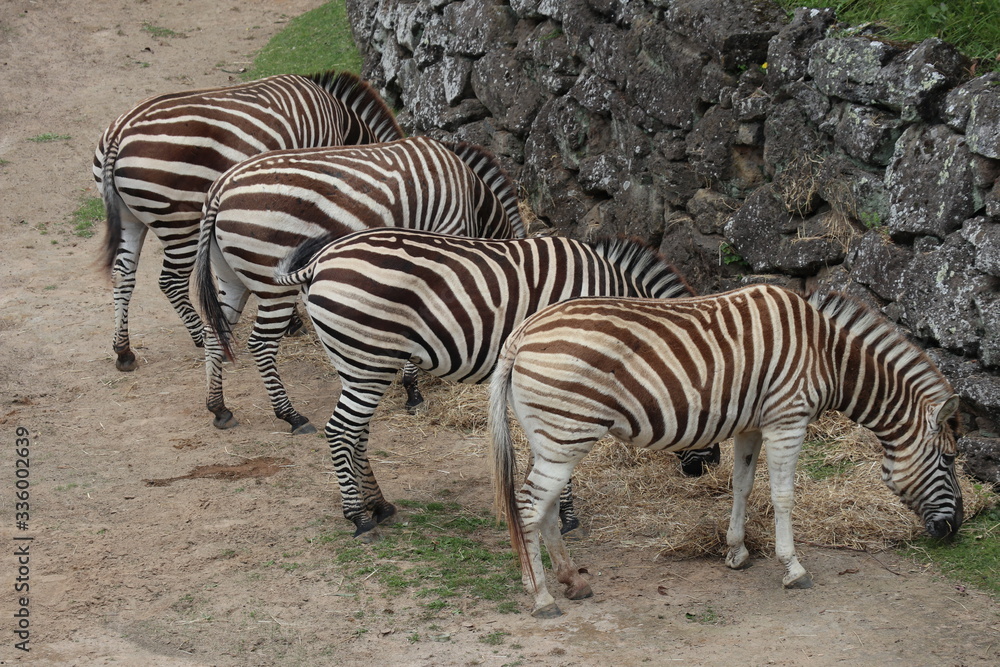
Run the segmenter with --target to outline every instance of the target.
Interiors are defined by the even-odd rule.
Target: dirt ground
[[[757,665],[1000,665],[1000,606],[988,597],[888,552],[876,555],[800,545],[800,556],[817,583],[810,591],[781,590],[781,569],[774,557],[758,558],[747,571],[728,571],[720,558],[665,560],[649,549],[600,538],[598,530],[569,547],[589,575],[596,597],[562,604],[564,616],[543,622],[528,616],[529,596],[518,596],[522,614],[498,614],[490,604],[470,602],[465,613],[430,616],[413,598],[386,595],[373,580],[351,595],[330,546],[307,539],[345,527],[324,441],[319,435],[292,437],[272,415],[251,358],[244,353],[226,376],[227,396],[242,425],[224,433],[213,428],[204,404],[204,359],[155,285],[161,255],[156,239],[148,238],[130,318],[140,365],[131,375],[116,372],[110,347],[113,323],[110,282],[93,267],[102,239],[73,236],[69,215],[94,188],[89,169],[96,140],[112,119],[146,96],[194,87],[225,85],[288,19],[320,4],[319,0],[174,1],[112,0],[5,0],[0,11],[0,377],[0,433],[2,438],[0,596],[0,665],[20,661],[41,665],[476,665],[740,664]],[[374,465],[390,499],[434,500],[444,488],[466,507],[489,507],[484,439],[428,427],[397,414],[373,427],[372,450],[390,453]],[[337,384],[315,355],[294,353],[312,344],[299,338],[286,346],[278,363],[298,408],[320,426],[332,411]],[[29,432],[30,506],[27,531],[15,528],[17,429]],[[292,570],[272,566],[288,552],[310,566]],[[26,608],[30,653],[16,647]],[[181,36],[155,37],[143,25],[170,28]],[[483,642],[498,631],[508,633],[500,646]],[[250,470],[246,463],[258,456],[275,460]],[[29,591],[14,592],[21,576],[29,578]],[[257,476],[236,480],[230,466]],[[47,142],[30,141],[46,133],[62,138]]]

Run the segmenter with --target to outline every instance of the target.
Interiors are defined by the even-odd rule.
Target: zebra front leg
[[[116,367],[119,371],[128,372],[135,370],[137,364],[135,355],[130,346],[128,318],[129,305],[135,288],[137,267],[144,239],[148,228],[131,214],[131,212],[120,202],[121,236],[112,269],[112,276],[115,317],[115,330],[113,342],[113,349],[116,355]]]
[[[795,550],[791,518],[794,502],[794,477],[796,464],[805,434],[805,426],[800,430],[794,430],[791,437],[777,438],[765,437],[771,494],[775,526],[775,552],[779,560],[785,567],[786,572],[783,578],[783,587],[788,588],[811,588],[813,579],[799,562]],[[787,427],[783,432],[788,433]]]
[[[424,403],[424,399],[418,387],[417,382],[418,368],[410,362],[406,362],[402,371],[402,377],[401,382],[407,394],[407,399],[405,405],[406,411],[410,414],[415,414],[418,407]]]
[[[743,568],[748,563],[749,555],[744,542],[745,538],[746,504],[754,483],[754,476],[763,437],[759,431],[754,431],[737,434],[734,439],[734,466],[732,475],[733,483],[733,503],[730,522],[727,534],[728,550],[725,561],[728,567],[735,569]]]
[[[177,245],[169,245],[165,241],[163,266],[159,280],[159,287],[166,296],[183,323],[196,346],[201,348],[204,343],[203,322],[194,308],[190,298],[190,277],[195,264],[197,245],[197,226],[191,228],[186,241]],[[172,234],[177,233],[177,229],[170,229]]]
[[[257,367],[269,396],[275,415],[290,424],[292,434],[304,434],[315,433],[316,429],[307,418],[297,412],[292,405],[277,370],[276,360],[281,338],[287,330],[294,309],[296,294],[292,292],[273,299],[261,299],[258,305],[258,312],[253,331],[248,340],[248,347],[254,357]]]

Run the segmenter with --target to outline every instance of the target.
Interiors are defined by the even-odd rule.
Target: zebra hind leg
[[[401,382],[407,394],[407,399],[405,405],[406,411],[410,414],[416,414],[418,407],[424,403],[424,399],[418,387],[417,380],[418,369],[414,364],[407,362],[402,371],[402,377]]]
[[[131,214],[129,210],[119,201],[121,220],[121,237],[112,269],[115,318],[115,332],[113,342],[113,350],[116,355],[116,367],[119,371],[132,372],[137,366],[136,357],[130,346],[128,317],[129,305],[135,288],[137,267],[144,239],[148,228]]]
[[[193,270],[196,256],[195,249],[197,238],[196,234],[194,239],[184,245],[164,247],[163,267],[159,280],[159,286],[181,319],[194,343],[198,347],[203,347],[204,341],[203,322],[193,306],[190,296],[190,277]]]
[[[385,499],[375,478],[367,455],[368,431],[367,425],[359,437],[354,457],[354,465],[360,477],[365,510],[371,514],[372,518],[376,524],[382,524],[389,520],[396,515],[397,511],[396,507]]]
[[[258,306],[257,319],[247,344],[253,356],[270,399],[275,416],[289,423],[292,433],[297,435],[315,433],[317,429],[310,423],[308,418],[298,413],[292,405],[277,369],[276,361],[281,338],[289,325],[289,321],[294,310],[294,300],[281,299],[269,300],[260,299]]]

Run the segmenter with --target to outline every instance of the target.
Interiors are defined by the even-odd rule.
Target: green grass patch
[[[819,481],[847,473],[853,466],[853,462],[849,459],[837,456],[841,450],[840,443],[821,440],[809,440],[804,442],[799,457],[798,470],[806,473],[811,479]]]
[[[44,133],[30,138],[27,140],[37,143],[48,143],[72,139],[70,135],[50,133]]]
[[[399,501],[400,514],[394,524],[381,527],[383,538],[372,544],[361,544],[347,532],[330,535],[321,535],[310,542],[331,543],[336,550],[335,561],[350,569],[352,578],[377,580],[392,594],[406,594],[425,601],[421,604],[429,611],[436,613],[453,608],[456,599],[491,602],[502,613],[516,612],[519,606],[510,598],[521,590],[520,573],[508,543],[506,531],[498,527],[490,514],[473,514],[454,502],[427,502]]]
[[[981,70],[1000,69],[1000,23],[997,19],[997,0],[868,0],[861,2],[854,0],[777,0],[780,6],[790,12],[796,7],[835,8],[838,20],[857,26],[872,23],[888,28],[887,38],[904,41],[919,42],[931,37],[937,37],[953,44],[966,55],[979,61]]]
[[[154,25],[148,22],[143,22],[141,30],[158,39],[171,38],[185,38],[186,35],[164,27]]]
[[[92,196],[85,196],[78,207],[72,215],[73,234],[80,237],[87,238],[92,237],[95,232],[95,225],[99,223],[104,219],[105,215],[103,202],[100,197]]]
[[[243,76],[247,81],[277,74],[312,74],[332,69],[360,73],[362,62],[361,56],[354,42],[344,0],[333,0],[292,20],[284,30],[271,39],[256,57],[250,69]]]
[[[1000,600],[1000,504],[995,504],[990,508],[983,511],[963,525],[959,532],[959,538],[952,542],[925,537],[913,541],[903,552],[925,561],[932,561],[949,577],[988,592]]]

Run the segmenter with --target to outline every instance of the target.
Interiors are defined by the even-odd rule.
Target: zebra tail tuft
[[[198,285],[199,302],[206,327],[210,328],[215,333],[227,359],[232,363],[235,359],[235,353],[233,349],[231,326],[222,309],[212,271],[212,248],[215,243],[215,224],[218,207],[216,198],[210,195],[205,205],[201,223],[196,262],[196,281]]]
[[[102,180],[101,189],[106,215],[106,233],[99,261],[103,269],[110,272],[113,268],[122,237],[122,226],[119,205],[123,204],[117,192],[114,181],[114,171],[119,149],[117,139],[109,144],[105,152],[101,176]]]
[[[274,278],[276,283],[283,286],[304,285],[311,283],[317,260],[322,250],[334,240],[333,236],[328,234],[319,237],[308,239],[286,255],[275,267]]]
[[[516,488],[517,464],[507,407],[511,384],[511,375],[514,359],[512,343],[520,339],[520,333],[516,331],[507,340],[491,378],[488,421],[491,434],[491,459],[493,463],[493,473],[494,507],[498,520],[506,519],[513,549],[523,572],[528,571],[533,587],[537,587],[527,550],[523,524],[517,507]]]

